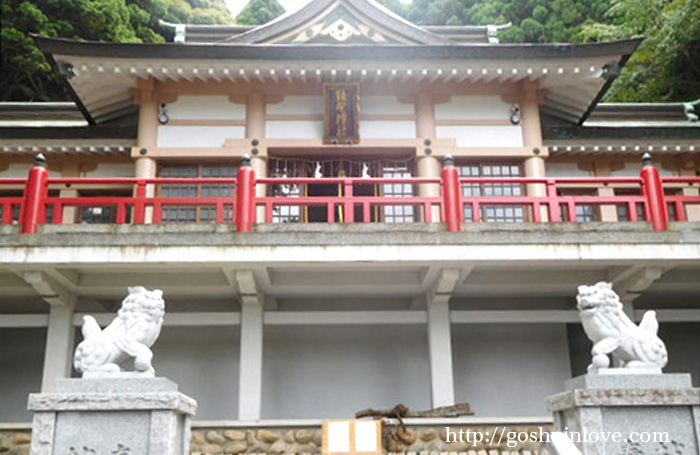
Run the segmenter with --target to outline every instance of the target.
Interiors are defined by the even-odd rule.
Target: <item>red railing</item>
[[[359,185],[370,186],[389,184],[412,185],[439,185],[441,180],[437,178],[413,178],[263,178],[256,181],[256,185],[296,185],[308,187],[331,187],[336,195],[330,196],[269,196],[256,198],[255,202],[256,206],[265,208],[265,223],[274,223],[274,213],[277,208],[287,206],[297,207],[303,209],[315,207],[325,208],[326,221],[330,223],[343,222],[349,223],[360,222],[372,222],[372,210],[377,208],[392,207],[405,207],[420,208],[422,220],[433,223],[432,208],[439,209],[442,215],[442,199],[439,195],[434,197],[406,196],[399,197],[360,195],[355,195],[355,187]]]
[[[505,188],[525,194],[527,187],[540,186],[540,191],[547,194],[541,197],[521,195],[495,196],[472,196],[466,195],[462,197],[462,204],[473,216],[466,221],[479,222],[484,221],[483,208],[496,206],[515,207],[523,210],[523,221],[531,220],[535,222],[549,221],[554,222],[567,221],[572,222],[581,221],[577,216],[577,208],[584,206],[592,206],[598,209],[607,206],[616,208],[622,206],[630,213],[630,221],[639,221],[638,210],[644,207],[645,199],[641,192],[641,179],[632,177],[620,177],[616,178],[460,178],[459,183],[468,190],[475,185],[489,189],[493,192],[500,187],[501,191]],[[589,195],[567,195],[567,191],[587,190],[595,191],[599,188],[616,188],[637,189],[638,195],[633,194],[609,196]],[[683,203],[688,202],[684,198]]]
[[[643,172],[641,177],[593,178],[459,178],[452,163],[447,162],[441,178],[255,178],[252,168],[244,163],[237,178],[49,178],[41,162],[34,167],[27,179],[0,179],[0,189],[9,194],[0,198],[1,224],[20,223],[24,233],[35,233],[40,224],[60,224],[77,220],[66,218],[68,208],[100,207],[111,210],[112,217],[103,222],[118,224],[134,224],[176,222],[167,211],[179,208],[207,212],[206,222],[235,223],[239,232],[250,232],[255,222],[309,221],[354,223],[391,222],[393,214],[400,212],[402,222],[445,222],[449,231],[461,231],[463,222],[507,221],[522,222],[598,221],[605,210],[609,221],[651,221],[656,230],[665,230],[670,211],[676,221],[687,221],[688,210],[700,211],[700,196],[680,194],[684,188],[700,188],[700,178],[660,178],[655,170]],[[188,197],[169,197],[162,192],[169,186],[202,188],[209,185],[230,190],[230,196]],[[95,188],[112,188],[128,194],[120,196],[60,196],[60,190],[70,189],[87,192]],[[398,197],[381,193],[384,184],[410,186],[411,191]],[[596,194],[568,194],[584,190],[596,192],[601,187],[627,193],[611,196],[600,196]],[[298,188],[295,195],[276,194],[272,189],[283,186]],[[297,216],[284,219],[278,214],[293,207]],[[267,196],[257,197],[254,190],[259,186],[267,188]],[[373,194],[355,190],[369,186],[380,190]],[[416,196],[422,188],[430,188],[431,196]],[[326,191],[308,191],[321,188]]]

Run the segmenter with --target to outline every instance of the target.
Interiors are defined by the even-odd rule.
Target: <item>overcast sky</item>
[[[278,0],[281,5],[289,12],[298,10],[303,6],[311,0]],[[235,17],[240,11],[248,2],[248,0],[226,0],[226,3],[229,9]]]

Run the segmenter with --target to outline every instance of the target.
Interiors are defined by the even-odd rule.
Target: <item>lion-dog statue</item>
[[[596,373],[600,370],[610,368],[610,354],[619,362],[619,367],[633,369],[652,369],[659,374],[667,362],[667,350],[661,339],[657,336],[658,324],[655,311],[647,311],[637,327],[623,311],[623,307],[617,294],[613,291],[611,283],[600,282],[592,286],[578,286],[577,305],[586,335],[593,343],[592,352],[592,361],[588,368],[589,373]]]
[[[117,317],[102,331],[93,316],[84,316],[82,330],[84,339],[75,350],[74,367],[85,377],[117,374],[128,369],[133,361],[133,369],[139,376],[154,377],[155,373],[151,363],[153,355],[150,349],[160,334],[164,313],[164,301],[160,290],[149,291],[142,287],[129,287],[129,294],[123,301]]]

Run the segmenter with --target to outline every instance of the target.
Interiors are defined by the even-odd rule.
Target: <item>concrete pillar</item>
[[[525,92],[520,104],[521,116],[521,126],[524,146],[530,148],[542,148],[543,144],[539,105],[539,97],[536,83],[534,84],[525,86]],[[524,171],[525,177],[536,178],[544,178],[546,175],[544,158],[534,155],[524,160]],[[527,184],[526,191],[528,196],[537,197],[545,197],[547,193],[546,185],[542,184]],[[542,207],[542,221],[548,220],[548,214],[545,207]]]
[[[422,93],[418,95],[415,107],[417,137],[422,138],[433,138],[436,136],[434,103],[431,94],[427,93]]]
[[[417,157],[417,177],[421,177],[440,178],[442,168],[438,159],[432,156],[426,156],[425,155]],[[441,197],[440,186],[437,182],[436,184],[420,184],[418,190],[419,197]],[[441,222],[440,215],[440,210],[439,206],[433,206],[431,212],[432,222],[437,223]],[[422,209],[420,211],[422,214]]]
[[[602,205],[600,208],[600,220],[604,222],[618,222],[617,209],[616,205]],[[595,164],[595,177],[611,177],[612,175],[611,163],[607,161],[597,161]],[[605,197],[612,197],[616,194],[614,188],[606,187],[602,187],[597,189],[598,196]]]
[[[138,178],[152,178],[156,176],[157,165],[155,160],[147,157],[137,158],[135,169],[135,176]]]
[[[239,420],[259,420],[261,415],[262,385],[263,326],[263,309],[262,305],[257,297],[243,295],[241,301],[241,326],[239,378]]]
[[[61,172],[61,178],[75,178],[79,177],[79,171],[80,167],[78,162],[71,162],[67,163],[64,163]],[[74,206],[68,206],[63,208],[63,224],[74,224],[76,220],[76,216],[78,211],[78,208]],[[59,191],[59,198],[72,198],[78,196],[78,191],[70,188],[64,188]]]
[[[151,79],[142,85],[140,96],[139,115],[139,119],[137,137],[137,146],[148,151],[149,148],[153,148],[157,146],[159,107],[157,101],[154,97],[153,90],[153,83]],[[136,178],[152,178],[156,177],[156,162],[146,154],[141,156],[136,160],[135,173]],[[145,223],[151,223],[153,218],[153,212],[152,208],[147,208],[145,216]],[[146,195],[152,198],[155,194],[155,185],[148,185]]]
[[[147,157],[141,157],[136,160],[135,171],[135,176],[138,178],[152,178],[156,177],[157,165],[155,160]],[[145,223],[148,224],[152,223],[153,219],[153,207],[147,207],[145,211]],[[155,185],[147,185],[146,190],[146,197],[155,197]],[[136,194],[136,189],[134,189],[134,194]]]
[[[521,104],[522,128],[523,142],[525,147],[543,147],[539,108],[535,94],[527,94]],[[525,160],[524,172],[526,177],[540,178],[546,176],[544,160],[541,156],[532,156]],[[546,196],[546,187],[543,185],[528,185],[528,195],[533,196]]]
[[[248,95],[246,107],[246,138],[261,140],[265,138],[266,130],[266,107],[265,96],[261,93],[257,92],[253,92]],[[263,178],[267,177],[267,161],[266,157],[252,154],[251,165],[255,173],[256,178]],[[266,185],[256,185],[256,197],[266,197]],[[258,222],[264,222],[265,216],[265,207],[258,207],[256,213]]]
[[[427,304],[428,324],[428,335],[430,362],[431,394],[431,401],[432,407],[455,405],[455,400],[452,358],[451,333],[449,303],[449,295],[438,294]]]
[[[693,155],[690,154],[681,156],[680,171],[680,177],[696,177],[698,174],[697,166]],[[696,204],[691,204],[686,207],[686,215],[688,221],[696,222],[700,221],[700,205]],[[685,196],[696,196],[700,195],[700,190],[697,188],[684,187],[681,193]]]
[[[254,139],[252,138],[263,139],[265,136],[265,122],[266,106],[264,94],[257,92],[253,92],[248,95],[246,107],[246,138]]]
[[[436,135],[434,103],[431,95],[427,93],[420,93],[418,97],[415,107],[417,137],[421,138],[434,140]],[[440,178],[441,172],[441,166],[439,161],[435,156],[425,154],[425,149],[431,149],[431,145],[425,144],[425,146],[417,151],[417,177],[421,177]],[[419,197],[440,197],[440,188],[439,184],[420,184],[418,190]],[[440,222],[440,212],[439,207],[434,207],[431,214],[433,222]]]
[[[74,339],[74,333],[72,321],[74,312],[74,304],[66,305],[67,306],[53,305],[50,308],[49,319],[44,360],[44,365],[42,379],[42,393],[48,393],[53,392],[56,379],[61,378],[70,377],[72,362]]]

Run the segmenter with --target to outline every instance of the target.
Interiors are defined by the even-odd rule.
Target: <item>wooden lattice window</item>
[[[207,164],[189,165],[166,165],[160,168],[160,177],[181,178],[232,178],[237,176],[237,166],[233,165]],[[161,184],[159,190],[160,196],[166,198],[205,197],[232,197],[236,187],[232,184],[226,183],[224,184]],[[211,223],[216,221],[216,206],[212,205],[200,206],[166,206],[162,210],[162,216],[163,222],[172,223]],[[231,220],[233,215],[231,206],[225,206],[224,220]]]
[[[383,207],[383,221],[387,223],[410,223],[415,222],[416,212],[416,207],[409,205],[388,205]],[[387,178],[408,178],[412,177],[412,170],[407,163],[397,162],[395,163],[387,163],[382,166],[382,177]],[[385,197],[410,197],[414,196],[414,185],[407,183],[387,183],[382,185],[382,192]]]
[[[80,206],[77,211],[76,216],[76,222],[82,224],[112,224],[116,223],[117,217],[117,205],[95,205],[93,206]],[[102,190],[98,189],[96,190],[79,190],[79,197],[128,197],[132,195],[132,191],[129,189],[122,190],[112,189],[106,189]],[[127,209],[125,222],[129,223],[131,219],[131,211]]]
[[[522,168],[519,164],[505,163],[470,163],[457,166],[461,177],[488,178],[512,178],[523,177]],[[463,183],[462,188],[462,194],[464,198],[483,197],[512,197],[523,196],[525,192],[522,184],[516,183]],[[500,204],[483,204],[481,208],[481,220],[487,222],[524,222],[527,217],[527,207],[522,205]],[[473,209],[470,204],[465,204],[464,211],[464,217],[467,222],[473,221],[474,217]]]

